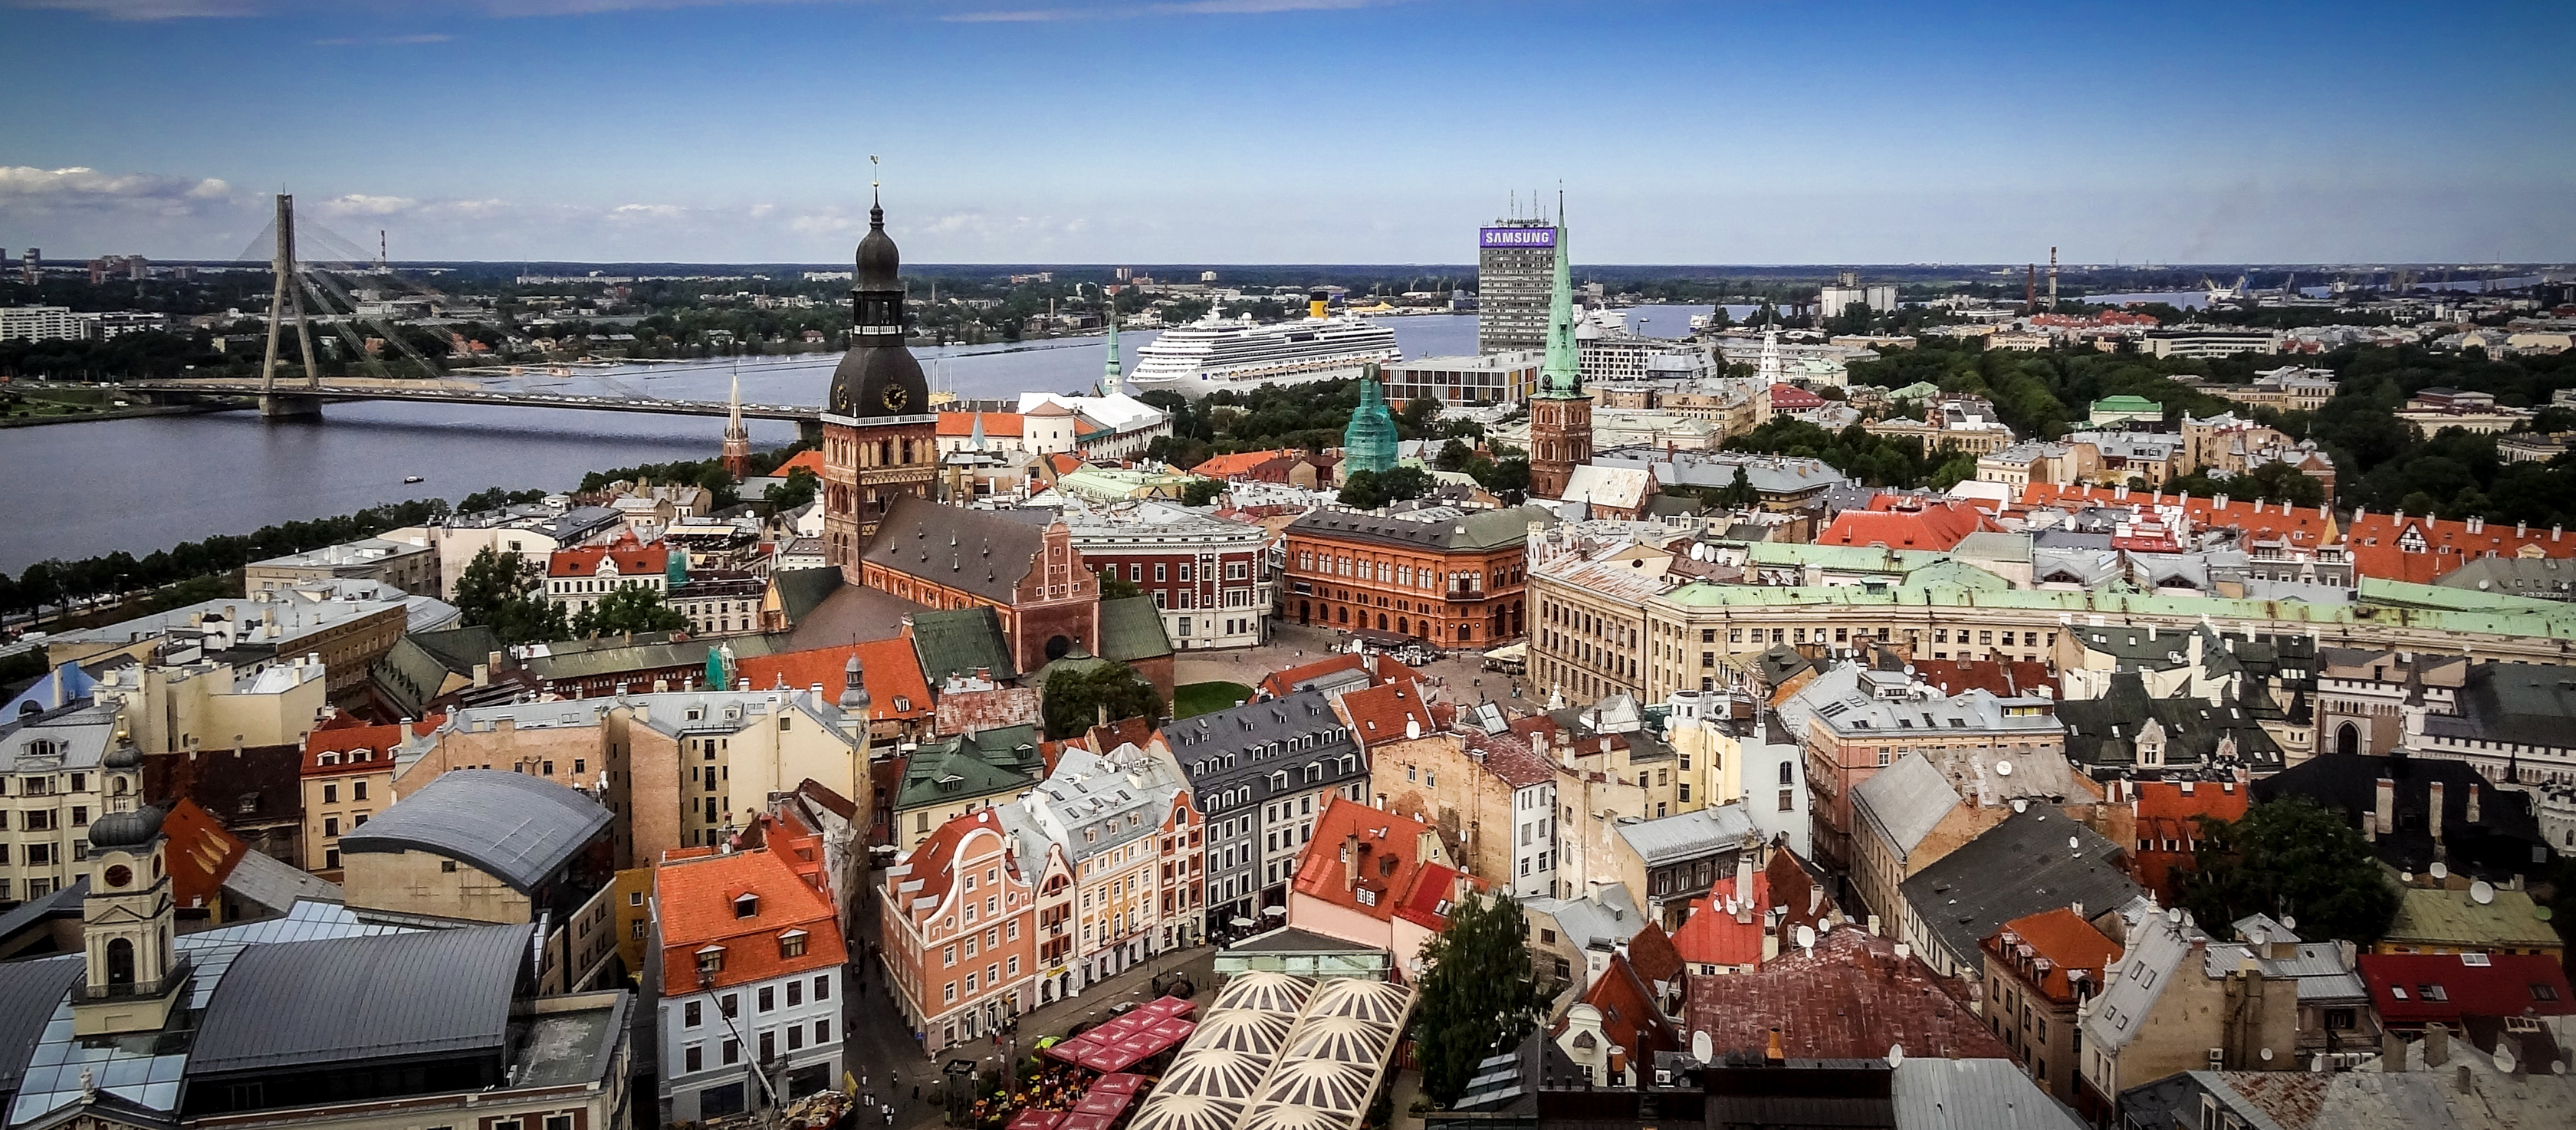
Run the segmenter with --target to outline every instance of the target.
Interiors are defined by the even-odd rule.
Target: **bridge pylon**
[[[318,419],[321,415],[321,397],[305,390],[319,390],[321,380],[303,298],[295,240],[293,197],[285,193],[275,196],[276,243],[273,258],[274,285],[261,377],[260,412],[267,419]],[[285,317],[291,309],[304,367],[304,383],[280,386],[275,378]]]

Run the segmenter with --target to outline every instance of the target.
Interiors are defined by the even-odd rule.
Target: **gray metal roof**
[[[1404,516],[1384,516],[1342,509],[1318,509],[1291,522],[1290,531],[1334,538],[1357,539],[1450,552],[1473,552],[1504,548],[1525,543],[1531,523],[1554,523],[1555,515],[1545,506],[1526,506],[1470,513],[1453,519],[1418,520]]]
[[[1610,884],[1596,889],[1591,897],[1576,899],[1544,898],[1534,899],[1525,904],[1531,912],[1551,915],[1569,944],[1578,949],[1590,948],[1597,944],[1612,946],[1624,945],[1644,928],[1649,918],[1640,913],[1624,884]]]
[[[2085,1124],[2069,1108],[2039,1089],[2017,1065],[2005,1059],[1906,1058],[1895,1066],[1892,1089],[1897,1125],[1913,1130],[2077,1130]]]
[[[283,911],[301,901],[339,903],[345,900],[339,885],[283,863],[259,851],[251,850],[244,853],[223,880],[223,889],[250,903],[273,910]]]
[[[1947,949],[1954,964],[1966,964],[1978,951],[1979,942],[2011,919],[2076,903],[2098,910],[2123,905],[2140,890],[2118,864],[2117,845],[2047,804],[2032,804],[1904,881],[1901,891],[1931,935]]]
[[[1341,779],[1337,759],[1358,751],[1323,691],[1302,690],[1274,700],[1254,702],[1175,721],[1162,730],[1175,758],[1198,791],[1267,777],[1273,770],[1290,771],[1292,791],[1305,791],[1304,766],[1324,760],[1323,776],[1328,782]],[[1279,741],[1282,752],[1275,757],[1255,757],[1246,751]],[[1312,743],[1297,749],[1298,739],[1312,737]]]
[[[343,854],[390,853],[418,849],[466,861],[526,894],[559,869],[611,821],[608,810],[580,792],[540,778],[507,771],[462,769],[447,772],[339,840]]]
[[[236,958],[203,1017],[186,1072],[190,1078],[288,1065],[305,1065],[503,1049],[519,967],[528,960],[531,926],[504,925],[380,936],[254,946]]]
[[[1762,837],[1742,805],[1738,802],[1633,824],[1617,825],[1617,835],[1649,866],[1739,850]]]
[[[1911,753],[1852,788],[1851,800],[1855,809],[1884,832],[1901,858],[1963,801],[1940,770],[1919,753]]]

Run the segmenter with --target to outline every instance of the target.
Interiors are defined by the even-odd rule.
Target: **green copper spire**
[[[1580,393],[1579,354],[1575,338],[1567,231],[1562,225],[1560,211],[1560,222],[1556,235],[1549,325],[1545,360],[1540,383],[1539,395],[1556,398],[1572,397]]]
[[[1114,298],[1104,292],[1105,318],[1107,330],[1106,364],[1101,389],[1103,396],[1116,396],[1122,393],[1123,373],[1118,341],[1118,315]]]
[[[1382,473],[1395,466],[1397,455],[1397,429],[1383,395],[1377,366],[1373,363],[1365,366],[1360,379],[1360,402],[1346,429],[1343,458],[1344,475],[1365,471]]]

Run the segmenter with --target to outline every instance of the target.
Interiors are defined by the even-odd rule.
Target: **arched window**
[[[108,971],[108,981],[111,986],[135,984],[136,966],[133,942],[129,939],[120,937],[113,939],[108,943],[106,956]]]

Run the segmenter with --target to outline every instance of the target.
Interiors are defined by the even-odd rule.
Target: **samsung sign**
[[[1549,227],[1526,228],[1518,227],[1489,227],[1480,229],[1480,249],[1553,248],[1556,244],[1556,229]]]

